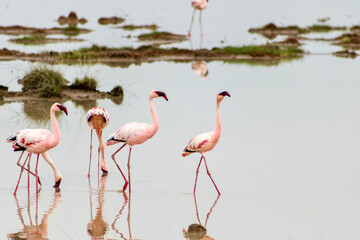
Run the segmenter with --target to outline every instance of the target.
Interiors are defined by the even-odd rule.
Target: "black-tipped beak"
[[[67,115],[68,115],[67,108],[64,106],[59,104],[58,107],[61,111],[62,111]]]
[[[222,91],[224,92],[219,93],[219,95],[231,97],[229,93],[226,91]]]
[[[156,93],[159,97],[163,97],[167,102],[168,100],[168,99],[165,93],[161,91],[156,91]]]

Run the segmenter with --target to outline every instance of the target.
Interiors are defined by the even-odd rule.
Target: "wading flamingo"
[[[50,110],[50,114],[53,131],[53,133],[45,129],[27,129],[18,131],[22,134],[18,134],[13,144],[14,151],[27,151],[30,158],[32,153],[37,154],[37,160],[35,170],[35,175],[37,180],[39,179],[38,174],[38,166],[39,156],[41,153],[45,160],[52,168],[54,172],[55,183],[54,187],[58,192],[62,177],[62,176],[49,156],[48,151],[53,148],[59,143],[60,139],[60,131],[56,120],[55,113],[57,111],[63,111],[67,115],[68,115],[66,107],[58,103],[52,105]],[[16,188],[14,192],[14,196],[16,194],[21,177],[22,173],[24,169],[23,164],[20,174]],[[38,194],[38,180],[36,186],[36,191]],[[27,170],[30,171],[30,169]]]
[[[184,157],[189,155],[195,152],[199,152],[201,155],[200,161],[196,171],[196,175],[194,189],[194,194],[196,190],[197,179],[199,171],[200,166],[203,159],[206,167],[207,173],[214,185],[219,195],[221,195],[208,169],[205,157],[205,153],[213,149],[216,145],[220,137],[221,133],[220,110],[220,104],[224,97],[226,96],[230,97],[230,95],[226,90],[217,94],[217,103],[216,108],[217,112],[216,121],[216,127],[214,131],[201,134],[193,138],[184,149],[182,155]]]
[[[207,68],[207,64],[205,62],[201,61],[195,61],[197,62],[193,62],[191,66],[193,71],[197,74],[201,76],[201,77],[205,79],[207,76],[209,72]]]
[[[201,37],[203,37],[202,24],[201,20],[202,10],[206,8],[208,0],[192,0],[191,4],[194,9],[194,11],[192,17],[190,27],[188,33],[188,37],[192,36],[191,35],[191,31],[193,23],[196,10],[199,10],[199,20],[201,33]]]
[[[102,136],[102,132],[104,128],[108,125],[109,121],[109,116],[107,112],[104,108],[94,107],[96,108],[93,108],[88,111],[86,119],[88,124],[91,129],[90,151],[90,157],[89,166],[88,177],[90,177],[91,158],[92,152],[92,141],[93,129],[95,129],[99,141],[98,156],[99,156],[101,150],[101,169],[103,173],[103,174],[107,174],[108,170],[107,165],[105,159],[105,147],[104,142]],[[99,167],[99,162],[98,165]]]
[[[143,143],[155,135],[159,127],[159,122],[156,110],[153,101],[154,98],[163,97],[167,102],[168,99],[165,93],[161,91],[153,90],[149,96],[149,100],[150,108],[152,116],[152,126],[146,123],[136,122],[131,122],[126,124],[117,130],[114,134],[110,136],[106,143],[107,146],[123,142],[124,144],[115,152],[111,156],[124,179],[125,183],[123,187],[124,192],[129,184],[129,192],[131,192],[130,173],[130,160],[131,152],[133,145],[135,145]],[[129,145],[129,153],[127,166],[128,168],[128,180],[125,176],[116,161],[115,156],[125,145]]]

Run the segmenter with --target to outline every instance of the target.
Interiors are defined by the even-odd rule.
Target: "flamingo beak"
[[[163,97],[167,102],[168,100],[168,99],[165,93],[161,91],[156,91],[156,93],[159,97]]]
[[[67,115],[68,115],[67,108],[64,106],[59,104],[58,107],[61,111],[62,111]]]
[[[231,97],[229,93],[226,91],[222,91],[224,92],[219,93],[219,95]]]

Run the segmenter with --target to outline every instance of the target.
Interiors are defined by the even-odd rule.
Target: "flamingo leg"
[[[193,23],[196,10],[194,7],[194,11],[192,17],[191,22],[188,33],[188,37],[192,36],[191,35],[191,31]]]
[[[24,152],[23,151],[20,157],[17,162],[17,164],[21,169],[22,165],[20,163],[20,161],[22,157]],[[35,176],[35,175],[28,167],[27,169],[24,165],[24,170],[28,171],[31,175]],[[41,186],[41,182],[39,177],[39,183]]]
[[[201,38],[203,38],[203,34],[202,23],[202,11],[200,10],[199,18],[200,30],[201,34]]]
[[[197,183],[197,181],[199,170],[202,160],[204,157],[202,156],[199,162],[196,172],[196,176],[195,180],[194,189],[193,193],[195,194]]]
[[[131,188],[130,173],[130,162],[131,152],[132,148],[130,146],[129,151],[128,162],[127,166],[128,168],[128,174],[129,188],[129,193],[131,193]],[[130,201],[129,204],[130,206]]]
[[[90,157],[89,164],[88,177],[90,177],[90,171],[91,165],[92,151],[92,141],[93,131],[91,128],[91,132],[90,147]]]
[[[104,174],[107,174],[108,172],[107,163],[106,165],[105,156],[105,147],[104,142],[102,136],[102,130],[96,130],[97,136],[98,136],[99,144],[98,154],[100,154],[100,150],[101,152],[101,169]]]
[[[122,171],[115,159],[115,155],[127,144],[123,144],[117,151],[112,154],[112,156],[111,156],[120,172],[124,179],[125,183],[123,187],[123,191],[125,191],[127,187],[128,183],[128,181]]]
[[[41,154],[38,154],[37,157],[36,167],[35,167],[36,181],[38,178],[38,169],[39,155]],[[36,183],[36,193],[38,196],[38,180]]]
[[[212,177],[211,176],[210,171],[208,169],[205,157],[204,156],[204,161],[207,173],[215,187],[218,193],[218,195],[222,195],[221,194],[218,189]]]
[[[28,159],[30,155],[30,153],[28,153],[28,154],[23,164],[22,166],[21,164],[21,169],[17,184],[15,190],[13,194],[14,194],[15,197],[16,195],[16,194],[19,184],[24,168],[25,165],[28,160]]]
[[[30,191],[30,176],[28,171],[28,191]],[[28,169],[30,169],[31,155],[31,153],[28,160]]]

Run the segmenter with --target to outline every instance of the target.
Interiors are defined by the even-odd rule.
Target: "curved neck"
[[[50,115],[51,119],[52,127],[53,131],[53,135],[51,140],[53,141],[55,145],[59,142],[60,138],[60,131],[58,127],[58,125],[55,114],[55,110],[51,109]]]
[[[220,106],[221,100],[217,100],[216,111],[217,111],[216,118],[216,127],[214,133],[216,135],[220,136],[221,132],[221,128],[220,113]]]
[[[150,111],[151,109],[152,119],[152,128],[153,126],[155,133],[158,130],[159,126],[159,122],[157,113],[155,107],[153,103],[153,98],[151,97],[149,97]]]

